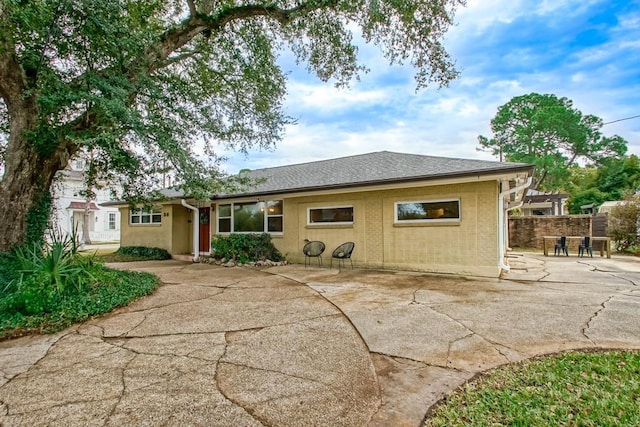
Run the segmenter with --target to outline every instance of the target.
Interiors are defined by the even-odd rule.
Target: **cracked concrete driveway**
[[[499,280],[384,271],[308,269],[295,265],[259,270],[182,263],[174,261],[124,264],[117,267],[151,271],[159,275],[164,284],[153,294],[111,314],[49,336],[26,337],[0,343],[0,425],[91,425],[324,426],[418,426],[432,403],[480,371],[536,355],[572,349],[593,348],[640,348],[640,261],[626,257],[603,258],[547,257],[528,254],[511,256],[512,270]]]

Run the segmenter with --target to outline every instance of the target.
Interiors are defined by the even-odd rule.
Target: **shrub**
[[[212,243],[212,253],[214,258],[219,259],[223,259],[236,260],[241,262],[267,260],[266,259],[273,261],[282,261],[284,258],[271,241],[271,237],[268,233],[254,234],[239,234],[232,233],[228,237],[220,236],[215,238]]]
[[[140,260],[164,260],[171,259],[171,255],[167,250],[160,248],[155,247],[133,246],[125,246],[119,248],[115,254],[127,256],[134,257]]]
[[[627,199],[627,202],[613,208],[609,214],[608,229],[608,233],[618,251],[626,251],[632,248],[638,241],[638,221],[640,217],[640,199],[637,195]]]
[[[83,321],[91,317],[109,312],[153,291],[159,285],[159,279],[150,273],[113,270],[96,264],[92,273],[96,281],[79,292],[71,287],[66,293],[53,293],[49,306],[50,310],[46,312],[30,313],[25,313],[21,311],[10,310],[12,297],[19,297],[21,293],[11,293],[0,297],[0,339],[4,339],[23,335],[34,332],[51,333],[61,330],[75,323]]]
[[[3,269],[11,270],[9,274],[11,278],[4,283],[2,290],[0,308],[11,313],[20,313],[28,315],[52,312],[59,297],[68,291],[77,293],[96,280],[92,272],[97,266],[93,257],[82,257],[77,254],[75,242],[71,237],[58,234],[52,234],[48,242],[43,242],[41,246],[34,242],[29,246],[16,248],[11,255],[3,255]]]

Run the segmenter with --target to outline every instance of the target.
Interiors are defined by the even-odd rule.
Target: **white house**
[[[58,174],[57,181],[53,189],[54,205],[52,216],[52,228],[70,234],[75,229],[79,238],[82,238],[82,232],[85,212],[88,208],[88,225],[89,235],[92,243],[119,242],[120,238],[120,213],[117,208],[100,206],[101,203],[112,200],[111,193],[108,188],[94,190],[97,198],[88,201],[80,194],[85,187],[84,180],[85,160],[79,159],[71,161],[67,168]]]

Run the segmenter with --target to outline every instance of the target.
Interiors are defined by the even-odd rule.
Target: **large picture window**
[[[160,208],[155,208],[151,209],[130,210],[130,224],[160,224],[162,216]]]
[[[218,233],[247,233],[258,232],[283,233],[283,204],[282,200],[274,200],[263,202],[246,202],[218,205]]]
[[[405,202],[399,202],[395,203],[395,223],[401,223],[453,222],[459,222],[461,217],[460,214],[460,199],[449,199],[447,200],[413,201]]]
[[[308,211],[307,221],[308,225],[317,224],[353,224],[353,206],[337,206],[334,207],[309,208]]]

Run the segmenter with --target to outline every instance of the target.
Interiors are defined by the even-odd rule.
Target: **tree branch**
[[[196,36],[204,31],[215,32],[221,31],[223,27],[231,22],[238,20],[257,17],[267,17],[278,21],[281,25],[285,25],[296,17],[306,15],[315,10],[337,6],[337,0],[310,0],[288,9],[283,9],[273,5],[248,5],[229,7],[211,15],[191,14],[180,26],[172,28],[163,34],[160,39],[160,45],[148,51],[146,56],[149,73],[165,66],[165,61],[171,53],[188,43]]]
[[[187,0],[190,16],[193,17],[197,15],[197,10],[195,4],[193,0]]]
[[[15,54],[15,47],[8,37],[2,36],[0,39],[4,39],[0,44],[0,51],[3,52],[0,56],[0,95],[4,100],[10,116],[15,114],[15,110],[19,107],[22,97],[27,88],[26,77],[24,71]]]

